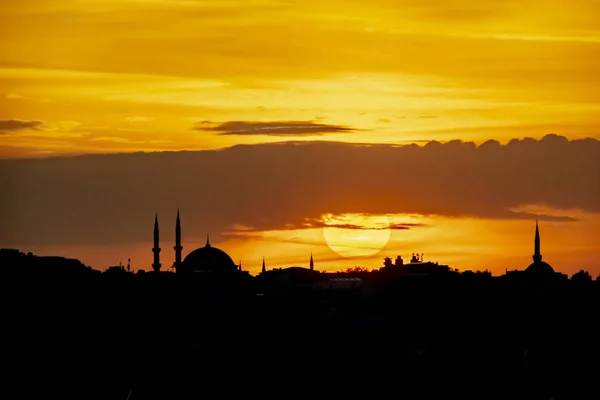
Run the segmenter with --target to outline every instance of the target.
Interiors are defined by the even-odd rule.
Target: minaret
[[[242,271],[242,263],[240,259],[238,267],[238,271]]]
[[[209,234],[207,234],[207,238],[205,247],[211,247],[209,239]]]
[[[538,225],[538,221],[536,219],[536,230],[534,244],[534,252],[533,259],[534,263],[540,263],[542,260],[542,256],[540,250],[540,237]]]
[[[159,228],[158,223],[157,214],[155,215],[154,234],[154,246],[152,250],[154,254],[154,262],[152,266],[152,267],[155,272],[159,272],[161,267],[160,260],[160,253],[161,249],[159,246]]]
[[[180,219],[179,210],[177,211],[176,228],[176,237],[174,249],[175,251],[175,268],[176,272],[180,272],[179,267],[181,266],[182,250],[183,248],[181,244],[181,226]]]
[[[262,271],[263,273],[266,272],[265,258],[263,257],[262,267]]]
[[[312,252],[311,251],[310,264],[309,262],[310,270],[313,271],[314,269],[314,264]]]

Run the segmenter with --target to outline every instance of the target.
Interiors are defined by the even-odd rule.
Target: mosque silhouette
[[[241,264],[236,265],[230,256],[224,251],[211,245],[209,236],[207,236],[206,246],[195,249],[191,252],[182,260],[182,252],[183,248],[181,238],[181,224],[180,215],[178,209],[176,221],[175,244],[174,248],[175,252],[175,261],[173,265],[175,272],[179,274],[186,273],[197,273],[227,275],[235,274],[242,271]],[[161,268],[160,258],[159,233],[158,216],[156,213],[154,228],[154,246],[152,250],[154,254],[154,260],[152,267],[155,272],[159,272]]]

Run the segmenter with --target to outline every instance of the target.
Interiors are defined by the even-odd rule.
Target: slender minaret
[[[240,259],[238,267],[238,271],[242,271],[242,263]]]
[[[534,244],[534,252],[533,259],[534,263],[540,263],[542,260],[542,256],[540,250],[540,236],[539,231],[538,222],[536,219],[536,230]]]
[[[160,260],[160,253],[161,249],[159,246],[159,228],[158,223],[157,214],[155,215],[154,234],[154,246],[152,250],[154,254],[154,262],[152,266],[152,267],[155,272],[159,272],[161,267]]]
[[[205,247],[211,247],[209,239],[209,234],[207,234],[207,238]]]
[[[176,272],[180,272],[179,270],[182,260],[181,261],[182,255],[182,250],[183,248],[181,244],[181,226],[180,219],[179,210],[177,211],[176,228],[176,233],[175,231],[176,237],[174,249],[175,251],[175,268]]]
[[[311,251],[310,264],[309,262],[310,270],[313,271],[314,269],[314,264],[312,252]]]
[[[262,271],[263,273],[266,272],[265,258],[263,257],[262,267]]]

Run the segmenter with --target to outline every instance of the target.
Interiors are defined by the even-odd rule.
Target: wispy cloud
[[[286,224],[284,227],[277,230],[292,230],[305,229],[326,228],[330,228],[354,230],[408,230],[413,228],[427,226],[419,223],[393,223],[374,226],[367,226],[350,223],[333,223],[316,219],[308,219],[304,222],[297,224]],[[234,226],[230,231],[234,233],[252,233],[265,231],[265,229],[245,226]]]
[[[99,137],[95,137],[88,140],[95,142],[97,141],[100,142],[109,142],[122,143],[133,144],[131,143],[139,144],[146,143],[145,141],[141,140],[132,140],[127,138],[114,136],[103,136]]]
[[[44,121],[34,120],[29,120],[12,119],[8,120],[0,120],[0,131],[15,131],[31,129],[39,129],[44,125]]]
[[[51,101],[47,99],[38,99],[21,95],[17,93],[11,92],[5,95],[5,99],[10,100],[21,100],[37,102],[42,103],[48,103]]]
[[[318,135],[338,133],[349,133],[359,130],[347,126],[316,123],[312,121],[271,121],[267,122],[253,121],[231,121],[225,122],[215,125],[209,121],[202,121],[192,129],[197,130],[219,132],[220,135],[262,135],[285,136],[299,136]]]
[[[125,120],[129,122],[149,122],[155,120],[155,118],[153,117],[135,116],[131,116],[133,117],[126,117]]]
[[[13,119],[11,120],[0,120],[0,133],[8,134],[10,132],[19,132],[14,134],[19,136],[51,138],[49,137],[60,138],[76,138],[84,136],[85,132],[76,132],[81,125],[81,123],[74,121],[54,121],[32,120],[23,120]]]

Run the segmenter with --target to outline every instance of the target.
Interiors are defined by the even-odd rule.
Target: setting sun
[[[391,233],[389,226],[389,221],[386,216],[368,216],[347,214],[337,217],[331,216],[326,216],[324,220],[327,226],[323,227],[323,232],[326,243],[334,252],[344,258],[365,257],[374,255],[381,251],[386,245],[390,239]]]

